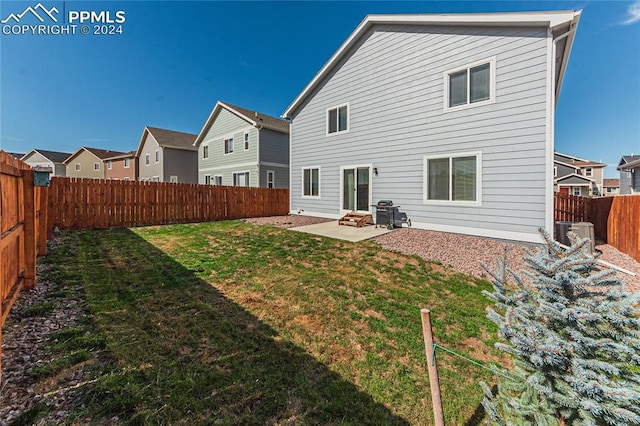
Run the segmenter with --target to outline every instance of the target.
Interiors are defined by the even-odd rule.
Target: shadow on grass
[[[197,276],[195,271],[188,269],[131,231],[124,229],[69,233],[67,250],[52,251],[50,260],[60,277],[80,280],[87,296],[88,305],[99,332],[106,337],[109,360],[100,367],[99,380],[88,386],[82,398],[86,408],[78,409],[77,416],[141,424],[160,424],[181,422],[203,424],[403,424],[407,423],[310,355],[302,348],[281,339],[275,330]]]

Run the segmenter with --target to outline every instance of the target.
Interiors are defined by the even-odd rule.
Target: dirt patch
[[[287,228],[296,227],[328,222],[332,221],[334,219],[329,219],[298,215],[289,215],[285,216],[277,216],[243,219],[244,222],[260,225],[273,225],[282,228]]]

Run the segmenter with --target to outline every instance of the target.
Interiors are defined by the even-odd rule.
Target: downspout
[[[553,99],[549,100],[549,123],[550,129],[548,130],[549,142],[547,156],[547,163],[546,172],[549,177],[549,183],[547,188],[546,205],[546,215],[545,224],[546,231],[553,235],[555,222],[554,217],[554,178],[553,174],[555,146],[555,112],[558,96],[556,92],[556,59],[557,43],[575,33],[576,29],[575,23],[571,23],[568,31],[552,40],[551,57],[551,95]],[[562,66],[564,62],[564,58],[567,57],[566,50],[560,65]],[[552,35],[552,30],[550,27],[549,31]]]
[[[256,152],[257,166],[257,187],[260,188],[261,186],[260,179],[261,181],[261,168],[260,141],[260,132],[264,127],[265,126],[261,125],[260,126],[256,126],[258,131],[257,130],[256,146],[257,154]]]

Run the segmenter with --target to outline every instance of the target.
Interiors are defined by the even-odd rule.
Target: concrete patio
[[[380,227],[376,228],[374,225],[370,225],[358,228],[351,226],[338,225],[338,220],[334,221],[326,222],[311,225],[289,228],[289,230],[313,234],[347,241],[356,242],[373,238],[390,232],[392,232],[385,227]]]

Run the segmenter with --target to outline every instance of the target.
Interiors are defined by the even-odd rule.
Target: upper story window
[[[156,163],[160,161],[160,152],[161,151],[157,150],[155,152],[155,161]]]
[[[100,169],[100,163],[94,163],[94,169],[95,171],[99,171]]]
[[[75,171],[80,171],[81,169],[81,164],[79,163],[75,163]]]
[[[233,153],[234,149],[234,141],[232,137],[224,140],[224,153],[227,154]]]
[[[129,158],[125,158],[124,161],[124,168],[129,168],[130,166],[130,160]]]
[[[469,153],[452,156],[436,156],[424,158],[424,202],[451,202],[477,205],[480,201],[481,175],[481,153]]]
[[[145,165],[149,165],[150,163],[150,154],[145,154]]]
[[[107,168],[108,170],[112,170],[112,161],[110,160],[108,161],[107,162]]]
[[[558,167],[556,166],[554,166],[554,177],[557,177],[558,173]]]
[[[467,107],[495,102],[495,59],[492,58],[449,71],[445,73],[445,110],[460,109]]]
[[[344,132],[348,131],[349,127],[349,104],[338,106],[327,110],[327,134],[332,134],[337,133]]]
[[[244,150],[248,150],[249,148],[249,134],[250,133],[246,132],[244,134]]]
[[[585,176],[588,177],[592,177],[593,175],[593,168],[589,167],[588,167],[584,169],[585,171]]]
[[[208,145],[203,145],[203,159],[208,159]]]

